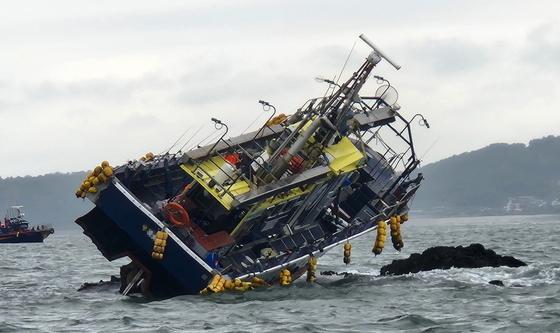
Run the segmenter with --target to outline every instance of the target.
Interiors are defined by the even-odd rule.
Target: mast
[[[349,130],[347,122],[353,115],[353,104],[360,102],[359,92],[367,80],[372,70],[382,59],[386,59],[390,64],[398,70],[400,66],[390,59],[364,35],[360,35],[361,39],[373,49],[365,61],[355,73],[331,95],[322,100],[316,107],[312,103],[309,108],[304,111],[304,116],[295,130],[288,127],[284,128],[284,133],[280,136],[284,141],[280,143],[273,141],[267,147],[271,157],[265,162],[262,169],[257,172],[262,183],[266,184],[281,178],[288,169],[293,158],[297,155],[302,153],[307,156],[306,165],[311,166],[315,164],[315,159],[320,156],[316,154],[310,154],[310,150],[322,151],[323,148],[331,144],[336,136],[346,136]],[[305,130],[301,130],[310,120],[311,122]],[[311,137],[315,138],[314,143],[309,143]]]

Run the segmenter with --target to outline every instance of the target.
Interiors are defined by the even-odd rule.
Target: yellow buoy
[[[224,288],[228,290],[233,289],[234,285],[234,283],[230,280],[226,280],[224,284]]]
[[[111,177],[113,174],[113,169],[109,166],[103,168],[103,174],[107,177]]]
[[[381,254],[383,250],[385,241],[386,239],[386,225],[385,221],[378,221],[377,226],[377,233],[376,238],[372,252],[376,255]]]
[[[283,286],[289,286],[291,283],[292,282],[291,273],[288,269],[284,269],[280,271],[280,285]]]
[[[344,257],[343,258],[343,262],[347,265],[351,262],[351,258],[350,260],[351,254],[351,245],[348,241],[347,243],[345,243],[343,247],[344,249],[343,253]]]
[[[89,187],[88,192],[91,193],[97,193],[97,188],[93,186],[91,187]]]
[[[399,218],[398,218],[394,216],[390,218],[391,226],[391,235],[393,246],[397,251],[400,251],[404,245],[402,240],[402,236],[400,231],[400,227]]]
[[[101,165],[102,169],[104,169],[104,168],[109,166],[110,165],[108,161],[107,162],[106,160],[102,162]]]
[[[312,283],[316,281],[316,274],[317,262],[317,258],[312,255],[311,255],[308,260],[307,267],[307,282]]]
[[[100,183],[105,183],[107,181],[107,177],[102,173],[98,175],[97,178]]]
[[[102,171],[103,170],[101,166],[96,166],[93,171],[93,176],[98,176]]]
[[[156,238],[158,239],[167,240],[168,236],[167,232],[163,231],[157,231],[156,234]]]
[[[252,281],[250,282],[255,286],[265,286],[268,284],[264,280],[258,277],[253,277]]]

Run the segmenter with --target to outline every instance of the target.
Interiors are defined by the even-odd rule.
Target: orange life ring
[[[190,217],[188,213],[183,206],[178,203],[174,202],[170,202],[164,207],[164,211],[166,216],[168,220],[170,220],[173,225],[180,227],[187,227],[191,225]]]

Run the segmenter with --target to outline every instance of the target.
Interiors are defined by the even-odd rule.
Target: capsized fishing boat
[[[54,229],[49,225],[40,225],[29,228],[29,224],[24,217],[23,206],[13,206],[8,208],[4,219],[0,224],[0,243],[33,243],[42,242],[50,235],[54,233]]]
[[[221,138],[211,144],[197,147],[186,152],[151,154],[114,168],[105,160],[90,173],[76,192],[77,197],[90,199],[96,207],[76,221],[108,261],[129,256],[131,264],[121,267],[122,294],[141,293],[162,296],[249,289],[258,286],[275,284],[288,285],[307,271],[307,281],[314,282],[318,258],[331,249],[343,244],[343,263],[351,262],[351,239],[377,229],[377,236],[372,250],[377,256],[384,248],[389,221],[393,246],[399,251],[403,245],[400,225],[408,219],[409,204],[420,185],[423,176],[412,174],[419,164],[412,141],[412,125],[415,118],[428,127],[423,115],[405,116],[396,102],[397,91],[385,78],[374,76],[378,85],[375,95],[367,96],[360,92],[377,64],[384,59],[397,69],[401,68],[362,34],[361,39],[374,49],[358,69],[344,84],[323,79],[329,86],[324,97],[310,99],[292,115],[277,114],[273,105],[259,101],[270,114],[268,121],[258,130],[227,139],[228,125],[219,119],[211,118]]]

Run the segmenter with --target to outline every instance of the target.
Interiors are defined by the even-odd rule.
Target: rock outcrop
[[[503,287],[504,285],[503,281],[499,280],[491,280],[490,282],[489,280],[489,284]]]
[[[526,266],[525,263],[511,256],[505,256],[497,255],[493,250],[485,249],[483,245],[479,244],[472,244],[466,247],[460,246],[456,247],[438,246],[427,249],[422,254],[412,253],[408,259],[394,260],[391,264],[381,267],[380,275],[399,275],[437,269],[464,268],[497,267],[502,266],[515,267]]]
[[[95,283],[86,282],[81,285],[78,290],[79,291],[85,291],[89,290],[94,289],[97,291],[104,289],[111,289],[111,288],[119,286],[121,282],[119,277],[114,276],[112,274],[109,281],[105,281],[101,280],[99,282]]]

